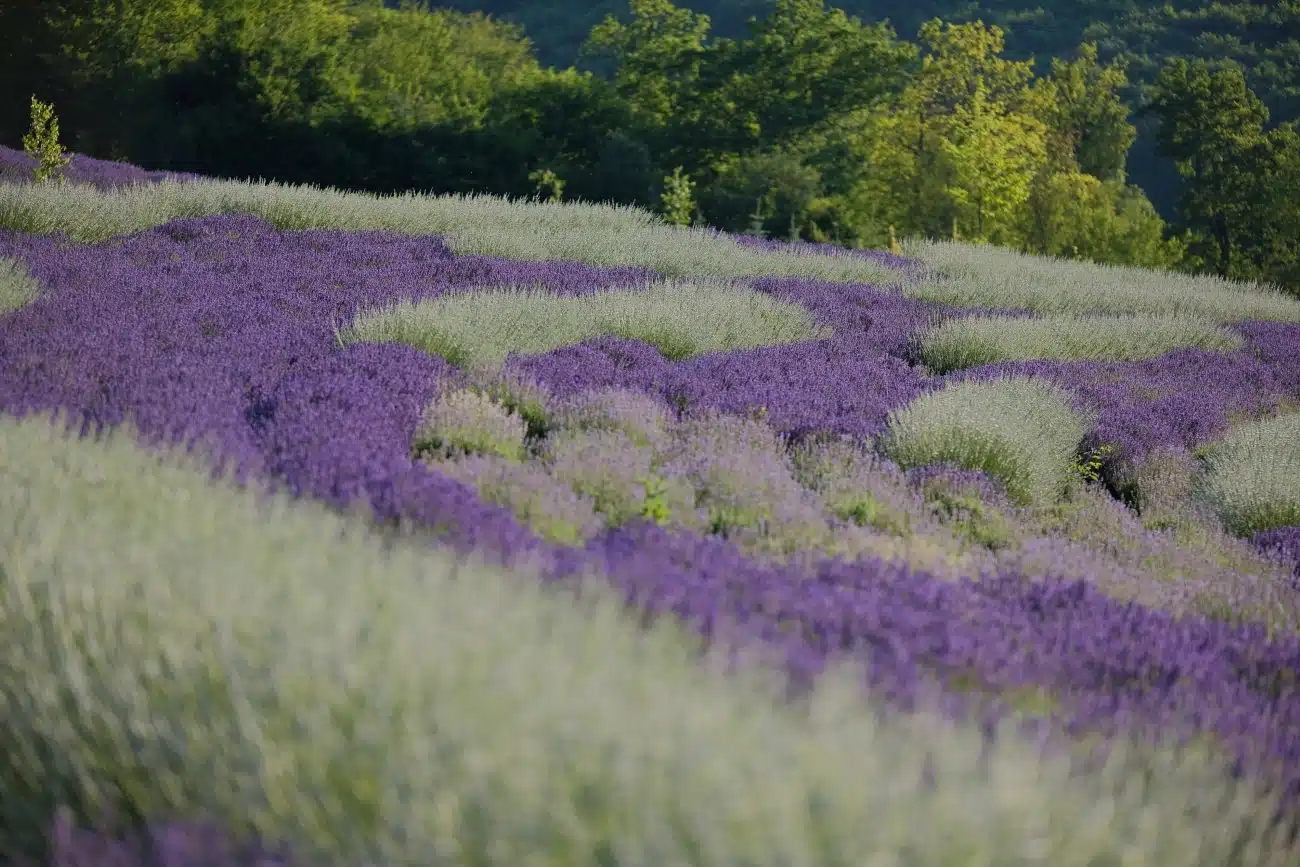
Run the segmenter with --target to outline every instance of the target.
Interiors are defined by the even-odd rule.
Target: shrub
[[[995,379],[961,381],[922,396],[892,413],[881,446],[885,453],[905,468],[949,461],[966,469],[983,471],[1002,480],[1011,499],[1020,504],[1054,500],[1063,492],[1079,446],[1090,423],[1072,408],[1068,393],[1043,381],[1026,377],[1004,377]]]
[[[510,412],[486,395],[471,389],[454,389],[445,393],[429,405],[415,434],[413,448],[416,457],[448,458],[461,454],[490,454],[516,461],[522,460],[526,454],[526,422],[518,415]]]
[[[1157,356],[1184,347],[1228,352],[1242,347],[1242,336],[1207,319],[1189,316],[1157,315],[1081,315],[1070,314],[1022,318],[987,316],[951,319],[927,331],[920,339],[920,360],[937,374],[1005,361],[1045,359],[1108,361],[1133,361]]]
[[[33,169],[36,182],[44,183],[52,178],[62,182],[62,170],[71,160],[70,156],[63,156],[58,140],[59,136],[59,123],[53,112],[53,106],[41,102],[33,95],[31,99],[31,129],[23,138],[24,150],[29,156],[38,161],[38,165]]]
[[[1194,484],[1195,496],[1212,507],[1228,531],[1237,536],[1246,537],[1283,526],[1300,525],[1300,413],[1289,413],[1269,419],[1241,424],[1233,429],[1222,439],[1198,450],[1205,467]]]

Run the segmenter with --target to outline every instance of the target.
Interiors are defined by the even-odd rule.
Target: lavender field
[[[508,865],[512,867],[835,867],[955,865],[1298,865],[1300,857],[1300,300],[1265,286],[1029,257],[987,247],[911,241],[900,256],[673,228],[647,212],[603,205],[367,194],[159,174],[76,157],[66,184],[27,184],[23,154],[0,150],[0,862],[37,865]]]

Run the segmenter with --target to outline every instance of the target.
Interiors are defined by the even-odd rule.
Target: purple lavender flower
[[[73,153],[71,159],[61,172],[68,182],[90,184],[102,189],[134,184],[153,183],[169,180],[180,182],[198,180],[199,176],[191,173],[158,171],[149,171],[126,163],[101,160]],[[31,182],[37,161],[25,152],[0,145],[0,182],[18,183]]]

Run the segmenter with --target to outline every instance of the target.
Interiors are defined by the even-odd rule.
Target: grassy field
[[[335,191],[207,180],[121,187],[0,185],[0,858],[68,858],[101,842],[48,837],[58,818],[107,833],[172,823],[176,845],[205,839],[183,823],[209,819],[231,838],[285,842],[305,865],[393,865],[773,865],[1295,865],[1300,770],[1300,567],[1252,544],[1254,536],[1300,526],[1300,379],[1284,360],[1300,339],[1300,301],[1268,287],[1037,259],[983,247],[911,243],[907,262],[826,248],[763,248],[624,208]],[[852,414],[872,413],[869,436],[844,433]],[[852,403],[874,389],[889,404]]]

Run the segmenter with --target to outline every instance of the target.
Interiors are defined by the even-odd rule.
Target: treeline
[[[936,17],[952,24],[979,21],[999,26],[1005,34],[1007,59],[1035,61],[1035,72],[1047,74],[1053,57],[1071,57],[1084,41],[1097,43],[1102,60],[1123,60],[1130,80],[1120,94],[1133,106],[1145,102],[1145,89],[1153,84],[1166,60],[1179,58],[1237,62],[1245,70],[1248,83],[1279,121],[1300,119],[1300,3],[1248,0],[1010,0],[831,0],[832,4],[865,21],[888,21],[899,35],[912,38],[923,23]],[[581,54],[589,30],[612,13],[628,18],[626,0],[441,0],[440,4],[468,12],[478,11],[522,25],[543,64],[560,67],[572,65],[604,71],[604,67]],[[1130,182],[1141,186],[1161,215],[1172,217],[1182,183],[1171,162],[1156,154],[1155,123],[1137,120],[1138,134],[1128,159]],[[744,37],[749,19],[766,17],[775,0],[683,0],[678,4],[709,16],[714,36]]]
[[[100,158],[124,159],[154,168],[230,177],[262,177],[374,191],[486,192],[624,202],[654,208],[673,221],[851,246],[885,247],[893,235],[962,238],[1106,262],[1203,270],[1300,286],[1300,137],[1287,125],[1273,127],[1238,66],[1168,62],[1138,114],[1157,124],[1161,152],[1177,160],[1184,180],[1175,223],[1167,226],[1140,189],[1126,181],[1126,158],[1136,135],[1122,62],[1101,63],[1096,46],[1087,42],[1040,74],[1030,62],[1007,59],[998,27],[927,21],[911,42],[814,0],[779,0],[740,37],[710,38],[710,19],[662,0],[631,0],[629,21],[609,16],[590,30],[582,51],[608,68],[609,76],[541,66],[519,29],[478,15],[405,3],[393,10],[377,0],[10,0],[0,7],[0,32],[16,34],[0,64],[6,98],[0,106],[0,141],[16,145],[27,127],[30,95],[57,105],[66,147]]]

